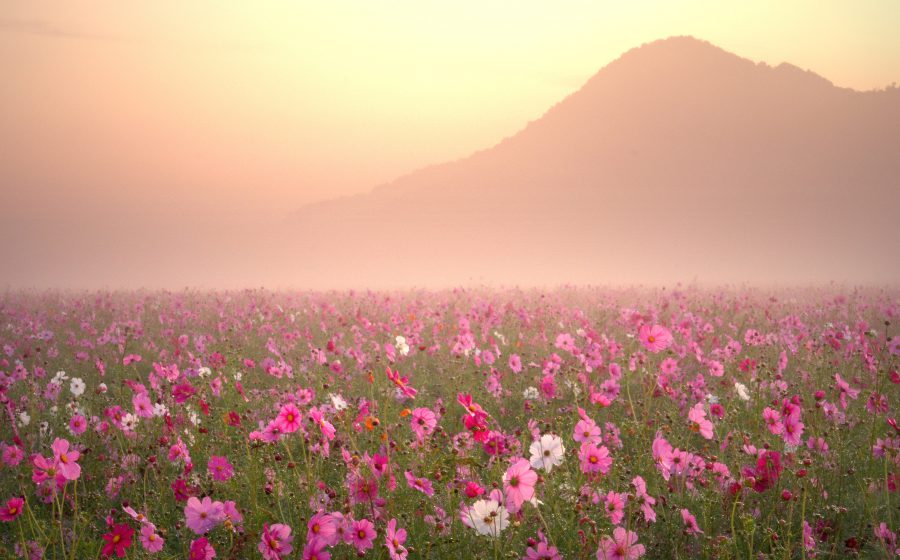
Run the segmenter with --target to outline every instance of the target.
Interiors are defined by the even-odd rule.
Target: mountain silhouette
[[[463,159],[420,169],[364,194],[312,204],[293,213],[283,229],[284,256],[294,263],[294,277],[314,283],[317,275],[338,276],[372,285],[449,284],[482,280],[508,284],[664,282],[695,279],[711,282],[818,282],[827,280],[894,282],[900,278],[900,89],[861,92],[838,87],[820,76],[788,64],[774,66],[750,61],[692,37],[673,37],[634,48],[599,71],[585,85],[517,133]]]

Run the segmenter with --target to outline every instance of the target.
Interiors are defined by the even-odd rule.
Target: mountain
[[[787,64],[758,64],[691,37],[675,37],[636,47],[602,69],[581,88],[514,135],[468,157],[418,170],[363,195],[312,204],[293,213],[282,234],[299,280],[339,277],[366,285],[400,285],[486,281],[510,284],[664,282],[675,280],[797,282],[843,281],[894,282],[900,280],[900,89],[862,92],[837,87],[818,75]]]

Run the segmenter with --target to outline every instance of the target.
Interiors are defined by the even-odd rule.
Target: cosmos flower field
[[[255,291],[233,292],[5,293],[0,300],[0,558],[315,559],[365,558],[606,559],[667,558],[889,558],[899,554],[900,429],[895,421],[900,388],[897,290],[834,288],[807,289],[631,289],[481,290],[315,293]]]

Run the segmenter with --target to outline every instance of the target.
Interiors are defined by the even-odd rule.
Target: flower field
[[[482,290],[316,293],[255,291],[231,292],[5,293],[0,306],[0,558],[286,559],[415,558],[635,559],[640,558],[889,558],[900,554],[896,533],[900,527],[900,428],[895,421],[900,385],[897,290],[831,288],[805,289],[630,289]]]

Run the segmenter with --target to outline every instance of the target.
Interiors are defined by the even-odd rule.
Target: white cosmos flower
[[[740,398],[744,401],[749,401],[751,397],[745,385],[739,382],[735,382],[734,386],[737,393]]]
[[[18,416],[19,420],[19,425],[23,427],[27,426],[30,424],[31,418],[30,416],[27,412],[23,411],[21,412],[20,412]]]
[[[86,386],[85,382],[80,378],[71,378],[70,385],[70,391],[75,397],[79,397],[85,392]]]
[[[165,416],[168,412],[168,408],[164,404],[160,403],[155,403],[153,409],[153,415],[157,417],[161,417]]]
[[[198,376],[202,378],[204,378],[210,376],[212,372],[210,368],[205,366],[198,368]]]
[[[63,381],[67,380],[69,378],[68,377],[65,371],[61,370],[56,373],[51,381],[53,382],[61,385]]]
[[[524,390],[523,395],[524,400],[536,400],[539,396],[539,392],[537,388],[530,386]]]
[[[570,379],[564,379],[564,385],[571,390],[576,398],[580,395],[581,391],[579,384],[574,381]]]
[[[488,535],[496,537],[509,525],[509,514],[505,507],[499,504],[494,500],[486,500],[482,499],[475,502],[468,512],[473,527],[479,535]]]
[[[128,432],[134,431],[138,424],[139,418],[135,414],[131,413],[126,413],[123,417],[121,421],[123,431]]]
[[[400,354],[404,356],[408,355],[410,348],[407,343],[405,337],[401,336],[396,336],[395,339],[396,344],[395,345]]]
[[[505,336],[501,333],[497,331],[494,331],[494,336],[498,338],[503,346],[507,345],[507,340]]]
[[[530,462],[533,468],[538,469],[543,469],[550,473],[553,467],[558,466],[563,462],[565,450],[562,438],[553,434],[545,434],[531,444],[529,450],[531,455]]]
[[[347,402],[341,395],[331,393],[328,395],[332,403],[333,408],[337,411],[345,410],[349,406]]]

